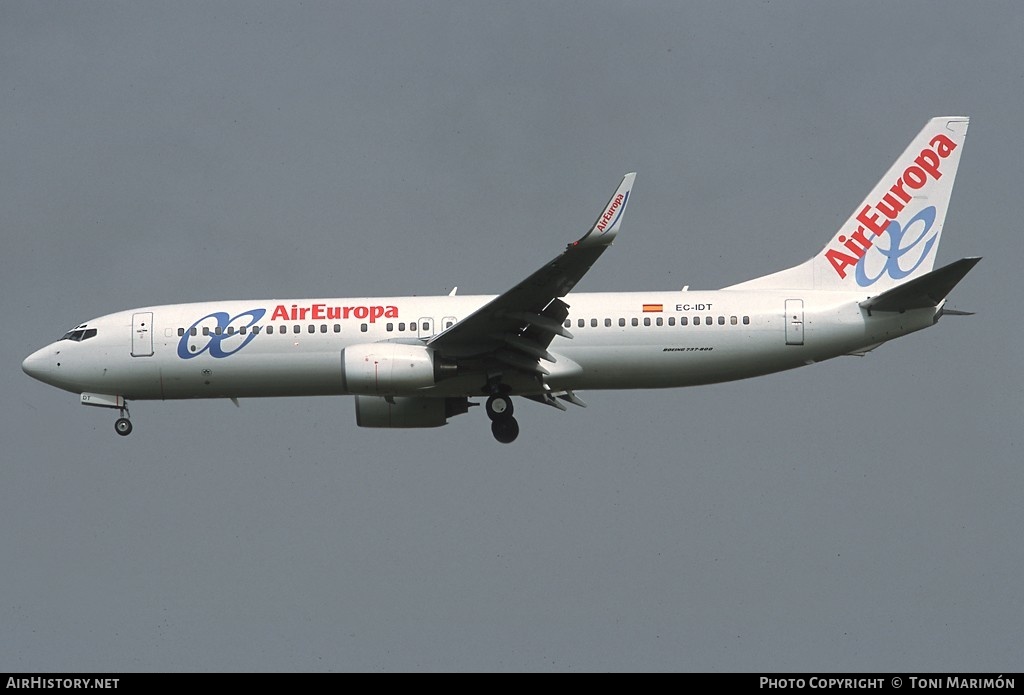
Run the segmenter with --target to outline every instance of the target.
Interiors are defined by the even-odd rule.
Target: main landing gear
[[[513,403],[510,397],[504,394],[494,394],[487,399],[485,406],[486,413],[492,422],[491,429],[496,440],[502,443],[511,443],[519,436],[519,424],[513,416]]]

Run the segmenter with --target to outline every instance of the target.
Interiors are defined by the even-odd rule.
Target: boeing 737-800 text
[[[81,404],[118,409],[115,431],[124,436],[133,430],[126,403],[133,400],[330,395],[354,395],[357,424],[364,427],[405,428],[442,426],[483,397],[495,439],[511,443],[518,435],[513,395],[565,410],[567,404],[583,406],[578,390],[665,388],[722,382],[786,370],[842,355],[863,354],[894,338],[931,326],[942,316],[948,294],[979,259],[972,256],[933,271],[943,225],[968,127],[967,117],[932,118],[819,254],[798,266],[715,291],[659,291],[632,293],[569,293],[618,234],[636,174],[627,174],[589,231],[548,263],[502,295],[374,298],[224,301],[141,307],[86,321],[24,360],[23,370],[33,378],[79,395]]]

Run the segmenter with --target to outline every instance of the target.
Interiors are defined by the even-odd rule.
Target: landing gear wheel
[[[509,417],[493,421],[491,427],[494,438],[501,443],[511,443],[518,437],[520,429],[517,420],[513,417]]]
[[[132,432],[133,428],[132,424],[130,420],[122,417],[116,420],[114,427],[118,435],[127,436]]]
[[[485,409],[488,416],[493,422],[505,419],[511,418],[514,410],[511,398],[505,395],[492,395],[486,400]]]

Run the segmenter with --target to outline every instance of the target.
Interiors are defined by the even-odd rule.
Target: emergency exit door
[[[799,299],[790,299],[785,301],[786,319],[786,327],[785,329],[787,345],[804,345],[804,313],[803,300]]]
[[[418,338],[425,339],[432,337],[434,334],[434,319],[429,317],[419,318],[418,325]]]

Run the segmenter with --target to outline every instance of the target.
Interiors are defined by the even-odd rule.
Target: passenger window
[[[713,325],[713,317],[709,316],[705,316],[705,325]]]
[[[750,317],[745,315],[742,319],[743,326],[744,325],[749,325],[750,323]]]
[[[296,323],[293,327],[293,333],[298,335],[301,331],[301,326],[297,324]]]
[[[185,330],[183,327],[179,327],[178,330],[177,334],[179,337],[184,336]]]
[[[341,331],[341,325],[339,324],[334,324],[334,332],[336,333],[340,333]]]
[[[368,324],[366,323],[362,323],[361,326],[361,332],[367,332],[368,330]]]
[[[723,316],[719,316],[718,319],[718,324],[721,325],[725,325],[726,321],[725,317]]]
[[[585,320],[581,318],[580,320],[579,318],[577,323],[579,328],[583,328],[585,325]]]
[[[386,325],[386,331],[391,332],[393,332],[394,328],[394,324],[390,322],[389,321]]]
[[[693,319],[693,325],[700,325],[700,317],[698,316],[694,316]]]
[[[565,328],[567,328],[571,327],[571,321],[572,320],[566,319],[563,324]]]
[[[680,326],[684,326],[688,325],[688,317],[684,316],[680,317]]]
[[[620,327],[624,327],[626,326],[626,322],[624,318],[619,318],[618,323],[618,324]]]
[[[664,322],[663,318],[662,317],[658,317],[656,320],[656,325],[659,326],[663,326]]]
[[[215,335],[222,335],[223,333],[223,329],[222,327],[218,325],[215,329]]]
[[[594,319],[591,319],[591,327],[597,327],[598,325],[598,321],[596,318],[592,318]]]
[[[398,330],[401,332],[405,331],[405,324],[404,322],[400,322],[398,325]]]
[[[645,317],[643,322],[644,324],[644,326],[651,326],[651,320],[649,317]]]
[[[730,324],[733,325],[737,325],[738,321],[737,317],[735,316],[731,316],[730,319]]]
[[[634,328],[635,327],[639,325],[638,319],[636,318],[632,318],[631,320],[631,324]]]
[[[675,317],[669,317],[668,320],[668,325],[671,326],[675,326]]]
[[[605,327],[611,327],[612,325],[612,321],[610,318],[606,318],[604,323]]]
[[[235,331],[234,327],[230,326],[226,329],[227,336],[228,334],[229,336],[234,335]]]
[[[314,324],[309,324],[308,327],[308,333],[312,334],[315,333],[316,328]]]

